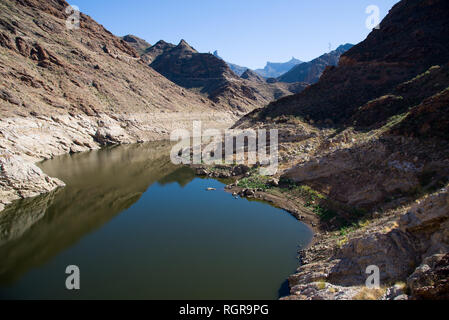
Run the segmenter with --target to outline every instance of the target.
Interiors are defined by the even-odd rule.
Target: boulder
[[[243,175],[249,172],[250,170],[251,169],[247,166],[242,164],[234,167],[232,171],[233,175],[238,176]]]
[[[407,283],[412,295],[413,299],[438,300],[449,300],[449,253],[444,254],[437,254],[427,258],[415,271],[408,279]]]
[[[57,188],[65,185],[61,180],[47,176],[42,170],[34,164],[26,161],[20,156],[9,154],[8,152],[0,154],[0,195],[2,205],[11,203],[14,200],[38,196],[38,195],[52,191]]]

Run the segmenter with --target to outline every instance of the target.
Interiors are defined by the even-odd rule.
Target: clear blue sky
[[[161,39],[176,44],[183,38],[200,52],[212,52],[217,49],[221,57],[230,62],[252,68],[262,68],[267,61],[276,62],[285,62],[293,56],[304,61],[308,61],[328,51],[329,43],[334,50],[339,44],[350,43],[357,43],[365,39],[369,32],[364,23],[369,15],[365,13],[367,6],[374,4],[380,8],[381,20],[398,0],[212,0],[69,0],[70,4],[78,6],[82,12],[89,15],[116,35],[134,34],[153,44]]]

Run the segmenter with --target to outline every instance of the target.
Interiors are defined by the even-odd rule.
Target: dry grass
[[[383,231],[385,232],[383,233],[388,233],[395,229],[397,229],[399,227],[399,223],[396,221],[391,224],[386,226]]]
[[[366,287],[363,287],[359,292],[359,293],[352,298],[355,300],[378,300],[385,294],[386,290],[385,288],[374,289],[370,289]]]

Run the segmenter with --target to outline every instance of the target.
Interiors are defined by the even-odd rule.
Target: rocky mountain
[[[325,69],[329,66],[337,66],[341,55],[354,46],[351,44],[346,44],[340,46],[335,50],[325,54],[309,62],[301,63],[295,66],[287,72],[279,77],[278,76],[278,81],[283,82],[304,82],[312,84],[318,82],[318,81]]]
[[[254,71],[263,77],[268,78],[277,78],[279,77],[290,70],[297,65],[302,63],[303,62],[293,57],[290,61],[283,63],[279,63],[267,62],[267,63],[264,69],[258,69]],[[299,81],[297,82],[301,82],[303,81]]]
[[[141,56],[144,61],[150,64],[160,55],[169,50],[174,48],[176,46],[174,45],[166,42],[162,40],[161,40],[156,43],[156,44],[145,49]]]
[[[282,97],[290,95],[293,93],[298,93],[302,91],[310,85],[304,82],[287,83],[283,82],[279,82],[272,78],[267,80],[255,72],[249,69],[247,69],[241,76],[241,78],[251,82],[254,87],[261,92],[265,91],[264,96],[272,96],[274,100],[278,99]]]
[[[246,69],[246,71],[242,73],[241,78],[252,81],[261,83],[265,83],[266,82],[265,78],[264,78],[255,72],[249,69]]]
[[[181,86],[188,88],[201,88],[201,92],[211,95],[214,91],[218,90],[227,78],[231,79],[237,77],[229,68],[226,63],[210,54],[200,53],[193,49],[186,41],[182,40],[178,45],[166,45],[159,54],[154,56],[154,60],[150,66],[167,78]],[[156,51],[151,48],[150,51]]]
[[[272,101],[284,96],[299,92],[307,86],[303,84],[290,85],[284,84],[270,84],[250,71],[246,72],[240,77],[234,73],[226,62],[212,54],[206,53],[200,53],[189,45],[186,41],[182,40],[178,45],[168,44],[164,42],[159,42],[154,46],[146,50],[143,56],[149,56],[148,60],[152,61],[150,66],[168,79],[185,88],[202,94],[215,103],[223,103],[235,108],[237,112],[248,112],[257,107],[263,106]]]
[[[280,76],[288,71],[295,66],[303,62],[293,57],[291,60],[285,63],[277,63],[267,62],[267,63],[264,69],[251,70],[261,76],[265,78],[276,78]],[[252,69],[227,62],[231,70],[237,75],[242,76],[246,71]],[[213,54],[213,55],[223,60],[219,55],[217,50]],[[293,82],[304,82],[302,81],[290,81]]]
[[[121,38],[123,40],[129,44],[132,47],[140,54],[142,54],[146,51],[145,50],[152,46],[148,43],[148,42],[136,36],[132,35],[127,35]]]
[[[109,144],[127,143],[167,138],[171,130],[182,127],[191,128],[192,120],[203,120],[206,126],[222,128],[227,127],[236,119],[235,110],[228,105],[214,103],[200,95],[180,87],[159,74],[147,65],[127,42],[113,35],[87,15],[80,14],[80,29],[66,29],[66,20],[70,16],[64,12],[68,4],[62,0],[1,0],[0,5],[0,165],[2,169],[0,176],[0,207],[15,199],[34,196],[54,189],[63,183],[46,175],[32,163],[66,153],[85,151]]]
[[[449,29],[449,2],[442,0],[402,0],[393,7],[380,25],[380,29],[374,29],[365,40],[342,55],[338,66],[328,66],[319,81],[298,94],[283,98],[249,114],[235,124],[235,128],[277,128],[279,132],[280,164],[279,181],[285,181],[291,192],[289,199],[300,198],[300,209],[319,217],[318,234],[311,248],[301,253],[303,264],[290,279],[291,295],[287,299],[446,299],[449,291],[447,280],[449,245],[448,235],[449,142],[449,44],[446,39]],[[372,291],[365,287],[364,271],[369,264],[380,267],[382,288]]]
[[[227,63],[232,71],[239,76],[240,76],[249,68],[244,67],[231,63],[227,62]],[[215,51],[214,51],[213,55],[223,60],[219,55],[217,50]]]
[[[273,116],[285,114],[296,115],[322,122],[327,119],[340,123],[347,121],[366,103],[390,93],[397,86],[408,81],[430,69],[432,66],[443,65],[448,62],[449,52],[445,35],[449,29],[446,14],[449,3],[442,1],[416,1],[410,0],[401,2],[394,6],[388,15],[382,22],[379,30],[375,29],[365,40],[342,55],[338,67],[328,67],[323,74],[319,82],[298,95],[285,98],[273,103],[259,114],[263,117],[267,115]],[[429,20],[433,21],[430,26]]]

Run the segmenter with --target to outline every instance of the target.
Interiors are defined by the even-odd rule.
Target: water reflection
[[[124,146],[82,154],[64,156],[41,164],[44,171],[66,182],[66,187],[40,197],[17,202],[0,214],[0,298],[39,299],[275,299],[288,291],[284,280],[297,268],[296,250],[308,244],[313,234],[308,228],[283,211],[260,202],[236,199],[224,191],[224,184],[216,180],[196,178],[190,169],[173,165],[169,158],[171,143],[158,142],[149,144]],[[73,263],[81,269],[81,291],[72,292],[65,289],[65,268]],[[206,187],[215,187],[217,192],[207,192]]]

